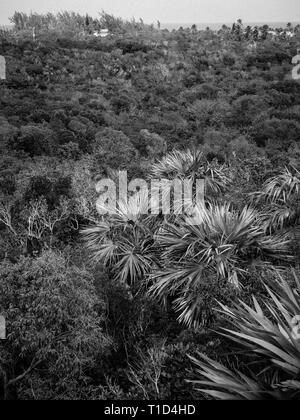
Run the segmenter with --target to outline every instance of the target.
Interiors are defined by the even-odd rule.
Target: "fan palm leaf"
[[[261,204],[263,208],[266,229],[272,230],[283,229],[286,227],[293,226],[298,223],[300,212],[300,172],[293,168],[290,171],[287,167],[282,173],[277,176],[271,178],[266,181],[261,191],[253,194],[252,195],[257,204]]]
[[[196,179],[204,181],[204,191],[206,195],[219,194],[225,191],[228,187],[231,181],[228,170],[224,165],[220,165],[215,162],[208,162],[208,161],[202,152],[189,150],[181,151],[176,150],[170,153],[157,163],[152,165],[151,176],[155,179],[162,179],[173,180],[178,179],[195,181]]]
[[[90,252],[93,260],[102,264],[113,272],[117,280],[133,285],[150,273],[153,267],[158,264],[157,252],[154,245],[154,234],[157,228],[157,219],[149,213],[149,204],[147,192],[142,191],[129,199],[128,202],[119,202],[116,207],[103,207],[106,211],[107,215],[103,217],[101,221],[97,222],[94,226],[88,227],[82,232],[86,245]]]
[[[288,242],[284,236],[267,236],[258,213],[253,209],[246,207],[240,212],[233,210],[230,205],[211,205],[207,207],[196,208],[192,223],[184,218],[180,218],[174,223],[165,223],[157,232],[156,241],[161,253],[161,260],[166,269],[153,272],[151,276],[152,284],[149,292],[156,297],[164,300],[166,296],[178,297],[174,305],[179,313],[179,319],[189,326],[197,322],[197,309],[194,304],[204,284],[216,281],[226,281],[238,287],[249,266],[256,260],[265,267],[272,267],[270,260],[275,263],[279,260],[285,261],[289,259]]]
[[[229,399],[233,397],[241,399],[261,398],[265,396],[275,399],[300,398],[300,327],[296,325],[295,320],[300,319],[300,282],[294,272],[294,285],[280,277],[272,286],[265,285],[270,298],[264,302],[265,311],[257,300],[253,297],[253,308],[242,302],[230,308],[220,304],[221,308],[220,312],[229,319],[232,328],[222,329],[222,334],[242,346],[248,355],[256,355],[257,363],[267,365],[262,374],[258,372],[257,379],[251,382],[237,370],[231,371],[220,364],[200,354],[200,360],[192,359],[197,367],[197,373],[208,380],[194,381],[200,387],[201,391],[219,399]],[[201,388],[205,386],[211,389]]]

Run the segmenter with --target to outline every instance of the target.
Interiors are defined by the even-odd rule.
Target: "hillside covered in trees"
[[[0,55],[6,59],[6,80],[0,80],[0,313],[7,322],[7,340],[0,340],[0,399],[148,399],[153,400],[208,399],[300,399],[300,285],[299,281],[300,161],[300,81],[292,77],[293,57],[297,56],[300,40],[300,28],[244,27],[241,21],[217,31],[200,31],[195,27],[170,31],[139,21],[125,22],[103,12],[98,19],[70,13],[42,15],[17,13],[11,18],[15,29],[0,32]],[[198,222],[191,226],[182,215],[154,215],[128,205],[105,217],[100,217],[96,209],[96,183],[103,178],[117,179],[119,170],[127,170],[129,179],[203,179],[205,187],[205,207],[199,209]],[[103,28],[109,31],[107,38],[99,36]]]

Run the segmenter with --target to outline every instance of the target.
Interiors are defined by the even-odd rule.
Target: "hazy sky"
[[[159,20],[164,23],[211,23],[218,22],[229,23],[239,18],[249,22],[276,22],[300,21],[300,0],[88,0],[84,1],[76,0],[0,0],[0,24],[5,24],[9,23],[8,18],[13,14],[15,10],[28,12],[32,11],[41,12],[71,10],[83,13],[87,12],[94,17],[102,9],[115,15],[127,18],[135,17],[137,18],[141,17],[147,22],[155,22]]]

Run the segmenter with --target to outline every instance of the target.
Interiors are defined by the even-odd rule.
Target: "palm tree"
[[[205,194],[208,196],[212,194],[217,195],[227,190],[231,180],[228,168],[215,162],[209,162],[202,152],[189,150],[181,151],[176,150],[168,154],[161,160],[157,163],[152,165],[151,172],[151,176],[155,178],[172,180],[179,179],[189,179],[193,181],[200,179],[204,180],[205,188]]]
[[[294,168],[288,169],[287,167],[282,173],[267,180],[264,185],[262,191],[252,194],[257,204],[263,204],[263,209],[265,216],[265,222],[267,227],[272,231],[278,229],[282,229],[290,227],[294,227],[299,223],[300,211],[300,172]]]
[[[227,400],[251,400],[264,399],[283,400],[300,399],[300,280],[294,275],[295,281],[293,285],[280,278],[271,287],[265,286],[270,299],[264,302],[265,309],[253,298],[254,308],[249,306],[242,302],[231,308],[221,305],[221,313],[231,320],[232,329],[223,329],[221,334],[245,348],[245,355],[249,357],[251,361],[245,373],[237,369],[231,370],[221,364],[210,359],[203,354],[199,354],[199,359],[191,358],[196,367],[196,372],[200,379],[193,381],[200,391],[211,396],[216,399]]]
[[[288,243],[282,235],[274,236],[268,236],[261,221],[259,213],[252,209],[247,207],[240,211],[236,211],[229,205],[209,205],[205,207],[197,207],[192,219],[180,217],[173,223],[165,223],[158,232],[156,240],[161,251],[163,270],[156,270],[151,276],[153,284],[150,291],[152,295],[162,300],[171,296],[175,310],[179,313],[179,320],[190,327],[199,323],[201,292],[206,284],[210,282],[230,283],[234,287],[239,287],[240,282],[250,265],[256,264],[260,266],[272,268],[272,261],[275,265],[278,260],[289,260]]]
[[[149,213],[149,205],[148,196],[143,191],[139,194],[135,194],[128,202],[119,202],[117,207],[105,208],[109,213],[93,226],[87,228],[82,232],[85,241],[94,261],[102,263],[106,267],[114,274],[116,280],[120,281],[134,287],[141,285],[138,282],[146,277],[158,263],[157,251],[154,245],[154,234],[157,228],[158,219]]]

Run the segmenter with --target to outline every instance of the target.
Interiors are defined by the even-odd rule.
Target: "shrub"
[[[13,146],[16,150],[21,150],[28,154],[31,157],[39,155],[52,155],[55,138],[53,131],[41,125],[29,125],[21,127],[19,136],[14,139]]]
[[[114,169],[121,168],[126,168],[137,156],[137,152],[130,140],[123,132],[114,130],[110,128],[105,128],[105,129],[97,133],[95,138],[94,151],[95,164],[98,164],[102,166],[108,166]]]
[[[283,261],[289,259],[288,241],[282,235],[274,236],[268,236],[261,217],[255,210],[246,207],[241,211],[236,211],[229,205],[209,205],[195,208],[192,218],[179,217],[175,222],[168,222],[163,225],[156,236],[157,245],[161,251],[162,268],[152,274],[153,285],[151,289],[152,294],[163,301],[168,297],[172,300],[174,308],[179,314],[179,320],[189,327],[198,325],[206,309],[211,310],[211,306],[206,305],[207,288],[210,283],[216,285],[216,291],[221,290],[228,284],[238,288],[245,272],[254,263],[268,267],[271,261],[274,265],[279,260]]]
[[[9,397],[13,391],[21,398],[26,395],[52,399],[68,397],[69,386],[82,384],[89,380],[87,372],[95,365],[96,360],[107,348],[109,341],[102,329],[102,317],[103,303],[98,300],[93,289],[93,278],[83,269],[68,266],[67,261],[61,256],[52,252],[48,252],[36,259],[22,259],[15,265],[5,262],[0,265],[0,308],[7,321],[7,339],[0,349],[1,361],[0,370],[5,397]]]
[[[227,328],[221,333],[243,348],[246,358],[244,362],[239,355],[240,368],[232,370],[202,354],[197,358],[192,358],[196,368],[196,372],[200,379],[193,382],[200,391],[211,396],[216,399],[227,400],[255,400],[260,399],[283,400],[300,400],[300,282],[295,274],[293,285],[281,278],[270,286],[266,286],[270,298],[263,301],[264,308],[253,297],[253,308],[241,302],[233,307],[228,307],[221,305],[221,311],[230,321],[232,329]]]

